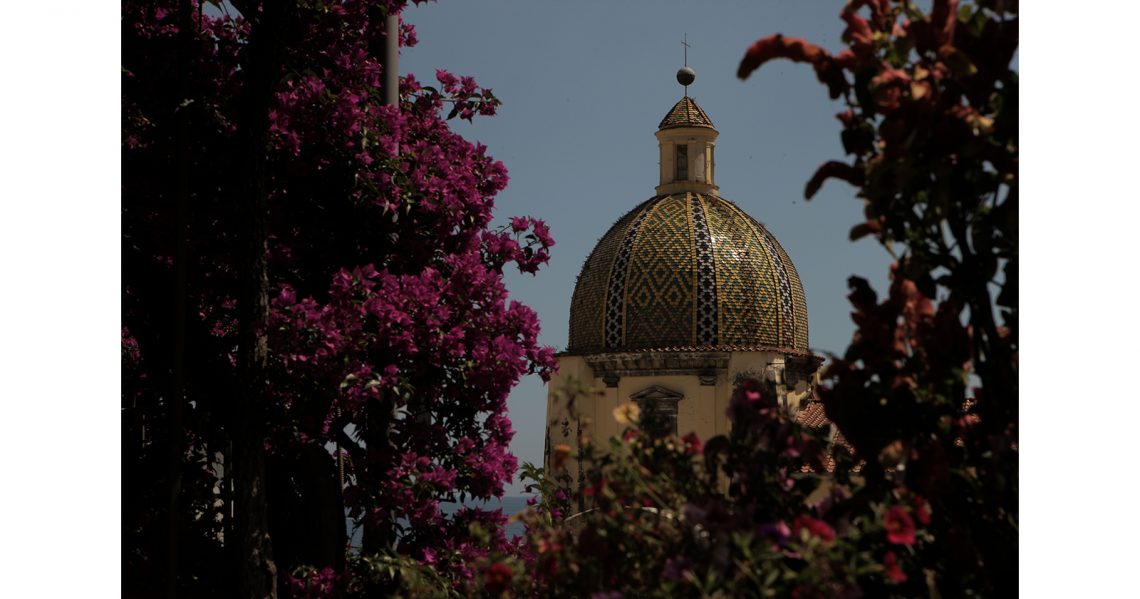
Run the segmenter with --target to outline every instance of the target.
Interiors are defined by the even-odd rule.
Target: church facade
[[[794,264],[772,233],[743,209],[721,196],[716,181],[715,149],[718,132],[708,115],[686,91],[694,73],[686,67],[677,74],[687,94],[661,120],[657,134],[661,176],[654,195],[620,218],[601,238],[582,267],[571,301],[569,344],[557,357],[561,369],[548,385],[546,459],[548,473],[553,448],[564,443],[575,456],[582,441],[603,449],[622,428],[612,415],[616,407],[633,401],[640,409],[642,426],[662,435],[695,433],[703,440],[728,432],[730,424],[724,414],[735,384],[747,377],[770,380],[777,387],[777,402],[793,416],[808,404],[820,359],[810,352],[805,294]],[[576,395],[571,405],[563,390],[569,384],[585,385],[595,392]],[[566,465],[570,482],[583,480],[572,458]]]

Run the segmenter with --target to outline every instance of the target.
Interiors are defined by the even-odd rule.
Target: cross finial
[[[682,40],[685,62],[684,66],[677,72],[677,80],[685,89],[685,95],[687,98],[687,88],[695,79],[695,72],[687,64],[687,51],[690,46],[687,42],[687,32]]]

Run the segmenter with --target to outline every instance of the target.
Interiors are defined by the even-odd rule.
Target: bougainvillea
[[[263,175],[268,196],[269,359],[264,383],[270,529],[280,577],[284,582],[299,566],[310,566],[311,580],[278,585],[303,595],[352,585],[347,581],[345,509],[360,526],[368,553],[394,551],[421,559],[435,551],[434,567],[459,569],[506,543],[501,534],[473,538],[473,523],[496,529],[500,517],[471,509],[445,518],[439,502],[500,496],[517,467],[507,448],[513,432],[505,411],[508,392],[525,373],[547,376],[554,365],[551,349],[539,345],[536,313],[509,299],[501,277],[507,267],[534,274],[547,261],[553,241],[544,222],[524,216],[492,229],[494,197],[507,184],[507,170],[480,146],[451,131],[446,119],[494,114],[499,100],[472,79],[438,71],[439,88],[422,85],[412,74],[401,78],[400,106],[384,106],[380,91],[385,14],[398,13],[405,2],[315,0],[286,3],[266,121]],[[180,584],[199,593],[232,585],[233,567],[225,565],[230,435],[237,354],[240,217],[249,177],[243,138],[258,20],[265,14],[258,2],[200,3],[171,1],[123,3],[123,417],[137,425],[124,430],[124,521],[124,588],[145,588],[161,578],[163,490],[169,479],[157,462],[172,442],[182,465],[179,536],[197,544],[182,549]],[[185,371],[184,401],[171,401],[172,371]],[[169,423],[176,404],[185,413],[171,440]],[[418,41],[410,24],[400,29],[403,45]],[[172,314],[178,290],[184,290],[185,313]]]
[[[865,486],[911,504],[887,510],[898,541],[908,540],[910,515],[934,529],[939,542],[921,554],[930,583],[951,596],[973,592],[1001,596],[1016,593],[1018,388],[1017,383],[1018,319],[1018,77],[1012,66],[1018,46],[1017,2],[936,0],[927,15],[909,3],[886,0],[851,0],[841,13],[847,49],[834,56],[808,43],[810,50],[794,50],[765,37],[749,48],[739,67],[741,78],[776,57],[810,63],[833,94],[848,105],[838,116],[843,128],[841,139],[850,162],[826,162],[806,186],[809,199],[828,177],[858,185],[867,220],[851,229],[852,240],[872,234],[899,259],[892,270],[889,296],[880,302],[865,280],[853,278],[850,283],[857,335],[844,355],[833,357],[820,392],[827,414],[866,461]]]

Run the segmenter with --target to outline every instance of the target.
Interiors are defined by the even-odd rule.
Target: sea
[[[464,506],[469,507],[477,507],[488,510],[501,509],[504,516],[508,518],[526,509],[527,501],[534,495],[526,495],[522,496],[505,496],[501,500],[497,499],[482,501],[467,501],[462,503],[446,502],[440,504],[441,512],[446,515],[451,515]],[[522,522],[508,522],[503,526],[505,535],[509,540],[518,537],[525,535],[525,528]],[[362,544],[362,529],[354,529],[353,522],[349,518],[348,523],[348,529],[351,535],[350,546],[355,549],[359,549]]]
[[[488,510],[492,510],[501,508],[504,516],[508,517],[523,511],[527,506],[526,502],[531,496],[506,496],[500,500],[496,499],[485,501],[469,501],[462,504],[448,502],[441,504],[441,511],[448,516],[458,510],[461,506],[476,507]],[[525,528],[522,522],[509,522],[503,526],[508,540],[525,534]]]

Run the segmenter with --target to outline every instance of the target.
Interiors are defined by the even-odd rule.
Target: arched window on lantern
[[[678,181],[688,181],[688,144],[678,144],[676,147],[675,180]]]

